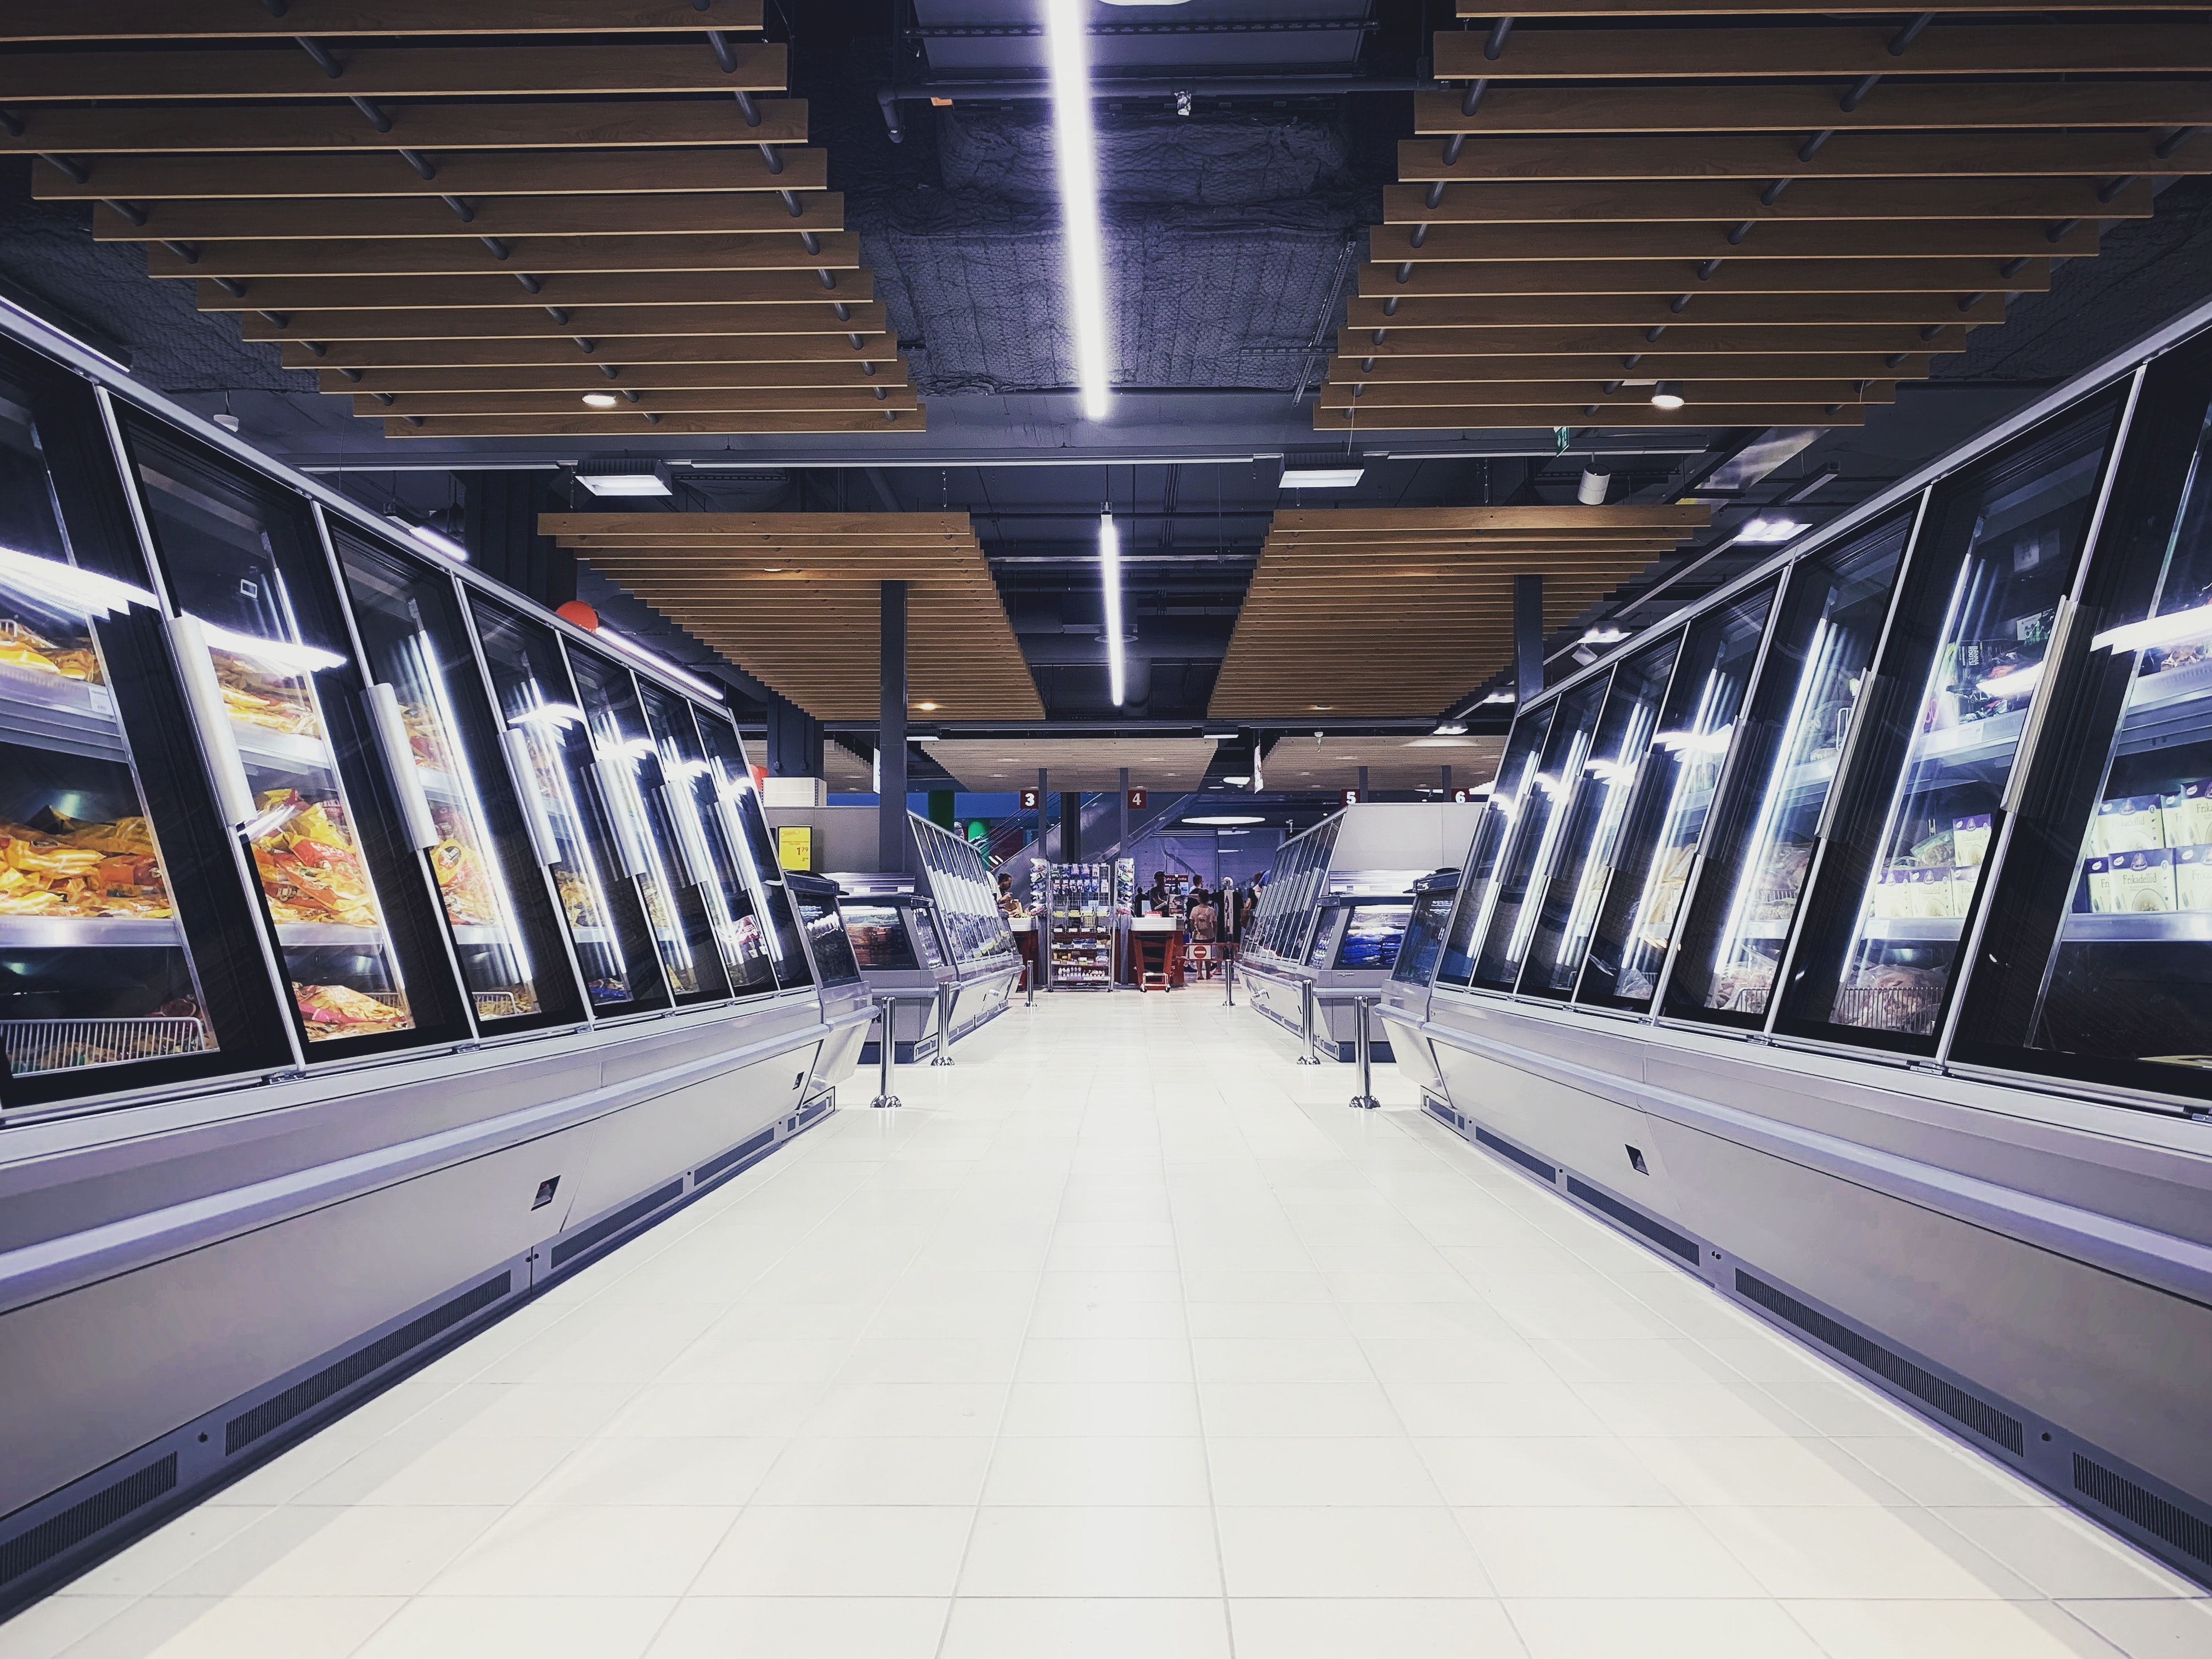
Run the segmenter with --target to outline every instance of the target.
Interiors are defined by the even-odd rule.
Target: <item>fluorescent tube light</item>
[[[1264,817],[1249,815],[1223,815],[1188,816],[1179,822],[1188,824],[1214,826],[1250,825],[1264,823]]]
[[[633,473],[600,474],[577,473],[577,482],[597,497],[666,497],[672,494],[669,483],[654,471]]]
[[[1778,544],[1790,541],[1809,527],[1807,523],[1785,518],[1759,518],[1750,520],[1738,532],[1736,538],[1739,542],[1755,544]]]
[[[1077,380],[1086,419],[1103,421],[1109,408],[1109,378],[1097,148],[1088,60],[1088,6],[1084,0],[1045,0],[1048,51],[1067,280],[1067,307],[1074,338]]]
[[[1432,736],[1456,736],[1465,734],[1468,728],[1465,722],[1457,720],[1439,721],[1433,728]]]
[[[1510,704],[1517,702],[1516,693],[1500,690],[1492,692],[1482,700],[1484,705]]]
[[[1338,489],[1355,487],[1364,477],[1364,468],[1326,469],[1321,468],[1304,469],[1285,469],[1281,477],[1281,489],[1291,489],[1305,488],[1323,489]]]
[[[1115,706],[1121,707],[1126,699],[1120,536],[1110,511],[1105,511],[1100,516],[1099,550],[1110,698]]]
[[[1629,637],[1629,631],[1613,627],[1592,628],[1583,635],[1581,643],[1598,645],[1616,643]]]
[[[412,522],[398,513],[387,513],[386,518],[416,543],[457,562],[467,562],[469,558],[465,546],[430,526]]]
[[[701,695],[719,702],[725,701],[723,693],[712,684],[683,668],[658,653],[634,641],[602,623],[592,637],[612,646],[632,659],[644,664]]]

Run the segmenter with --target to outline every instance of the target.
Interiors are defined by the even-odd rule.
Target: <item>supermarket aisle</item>
[[[853,1110],[0,1630],[3,1659],[532,1656],[532,1659],[1297,1659],[1732,1655],[1771,1659],[2212,1653],[2212,1608],[2195,1590],[1425,1121],[1387,1067],[1384,1113],[1347,1111],[1348,1069],[1301,1072],[1255,1016],[1198,988],[1172,995],[1060,996],[1009,1012],[948,1071],[902,1073],[903,1113]]]

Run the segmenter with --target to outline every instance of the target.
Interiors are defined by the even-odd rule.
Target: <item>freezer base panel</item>
[[[1557,1076],[1558,1059],[1534,1044],[1516,1060],[1497,1034],[1519,1022],[1491,1015],[1475,1037],[1442,1007],[1420,1033],[1432,1046],[1443,1087],[1424,1087],[1422,1110],[1486,1152],[1633,1238],[1734,1302],[2185,1573],[2212,1584],[2212,1457],[2201,1432],[2208,1361],[2212,1363],[2212,1305],[1849,1177],[1636,1104],[1634,1087],[1572,1086]],[[1790,1074],[1777,1068],[1765,1081],[1778,1122],[1835,1115],[1836,1091],[1790,1092]],[[2178,1261],[2202,1245],[2172,1237]],[[2168,1179],[2203,1179],[2202,1169],[2166,1171]],[[1536,1045],[1554,1042],[1557,1030],[1536,1030]]]
[[[39,1301],[0,1316],[0,1372],[9,1376],[9,1512],[0,1517],[0,1617],[50,1591],[144,1532],[342,1414],[529,1298],[768,1156],[836,1109],[834,1086],[820,1083],[821,1056],[843,1033],[834,1033],[672,1093]]]
[[[1294,1036],[1303,1037],[1303,980],[1249,969],[1238,977],[1247,991],[1248,1005]],[[1316,1055],[1329,1056],[1344,1064],[1357,1063],[1357,1042],[1354,1010],[1347,1004],[1325,1000],[1334,993],[1321,993],[1316,1002],[1313,1048]],[[1371,1064],[1392,1063],[1395,1058],[1390,1038],[1376,1010],[1370,1010],[1370,1047]]]

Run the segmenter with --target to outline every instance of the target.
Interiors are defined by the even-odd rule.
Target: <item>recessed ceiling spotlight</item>
[[[1655,383],[1650,398],[1652,405],[1664,410],[1679,410],[1684,406],[1686,400],[1682,383],[1675,380],[1661,380]]]
[[[924,712],[936,712],[940,706],[935,702],[921,702],[913,706],[919,710]]]
[[[603,392],[591,392],[582,395],[582,402],[588,406],[599,409],[611,409],[616,407],[619,400],[615,394]]]

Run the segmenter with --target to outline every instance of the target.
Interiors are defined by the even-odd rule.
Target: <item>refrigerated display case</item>
[[[951,1030],[956,1041],[1004,1012],[1023,970],[1022,960],[1007,919],[999,906],[996,888],[978,846],[920,817],[909,816],[921,871],[957,978],[951,1009]]]
[[[901,999],[893,1007],[894,1060],[902,1065],[937,1055],[944,1040],[938,1017],[946,1000],[940,994],[958,984],[958,969],[939,931],[941,919],[930,898],[910,892],[884,892],[840,897],[839,907],[850,946],[872,1003],[887,994]],[[863,1066],[878,1062],[884,1018],[878,1011],[860,1060]]]
[[[2212,1328],[2212,307],[2206,307],[1870,500],[1519,708],[1492,802],[1422,984],[1442,901],[1423,896],[1383,1011],[1398,1046],[1419,1052],[1425,1109],[1439,1122],[2185,1571],[2212,1576],[2212,1451],[2196,1431]],[[1668,652],[1679,657],[1642,750],[1610,746]],[[1579,911],[1598,886],[1589,946],[1565,995]],[[1627,763],[1627,802],[1611,814],[1601,799]]]
[[[1252,1007],[1276,1024],[1304,1037],[1308,997],[1312,997],[1313,1039],[1318,1051],[1349,1063],[1357,1054],[1355,996],[1381,996],[1401,958],[1401,947],[1415,912],[1415,884],[1443,866],[1459,868],[1486,808],[1469,803],[1369,803],[1352,805],[1281,843],[1239,958],[1238,973]],[[1373,1027],[1372,1057],[1389,1060],[1393,1050],[1381,1027]]]
[[[869,1015],[829,890],[775,872],[735,727],[697,679],[607,659],[583,632],[316,481],[276,465],[50,330],[0,309],[0,1370],[9,1377],[8,1456],[0,1459],[0,1614],[386,1382],[820,1121],[855,1064]]]

